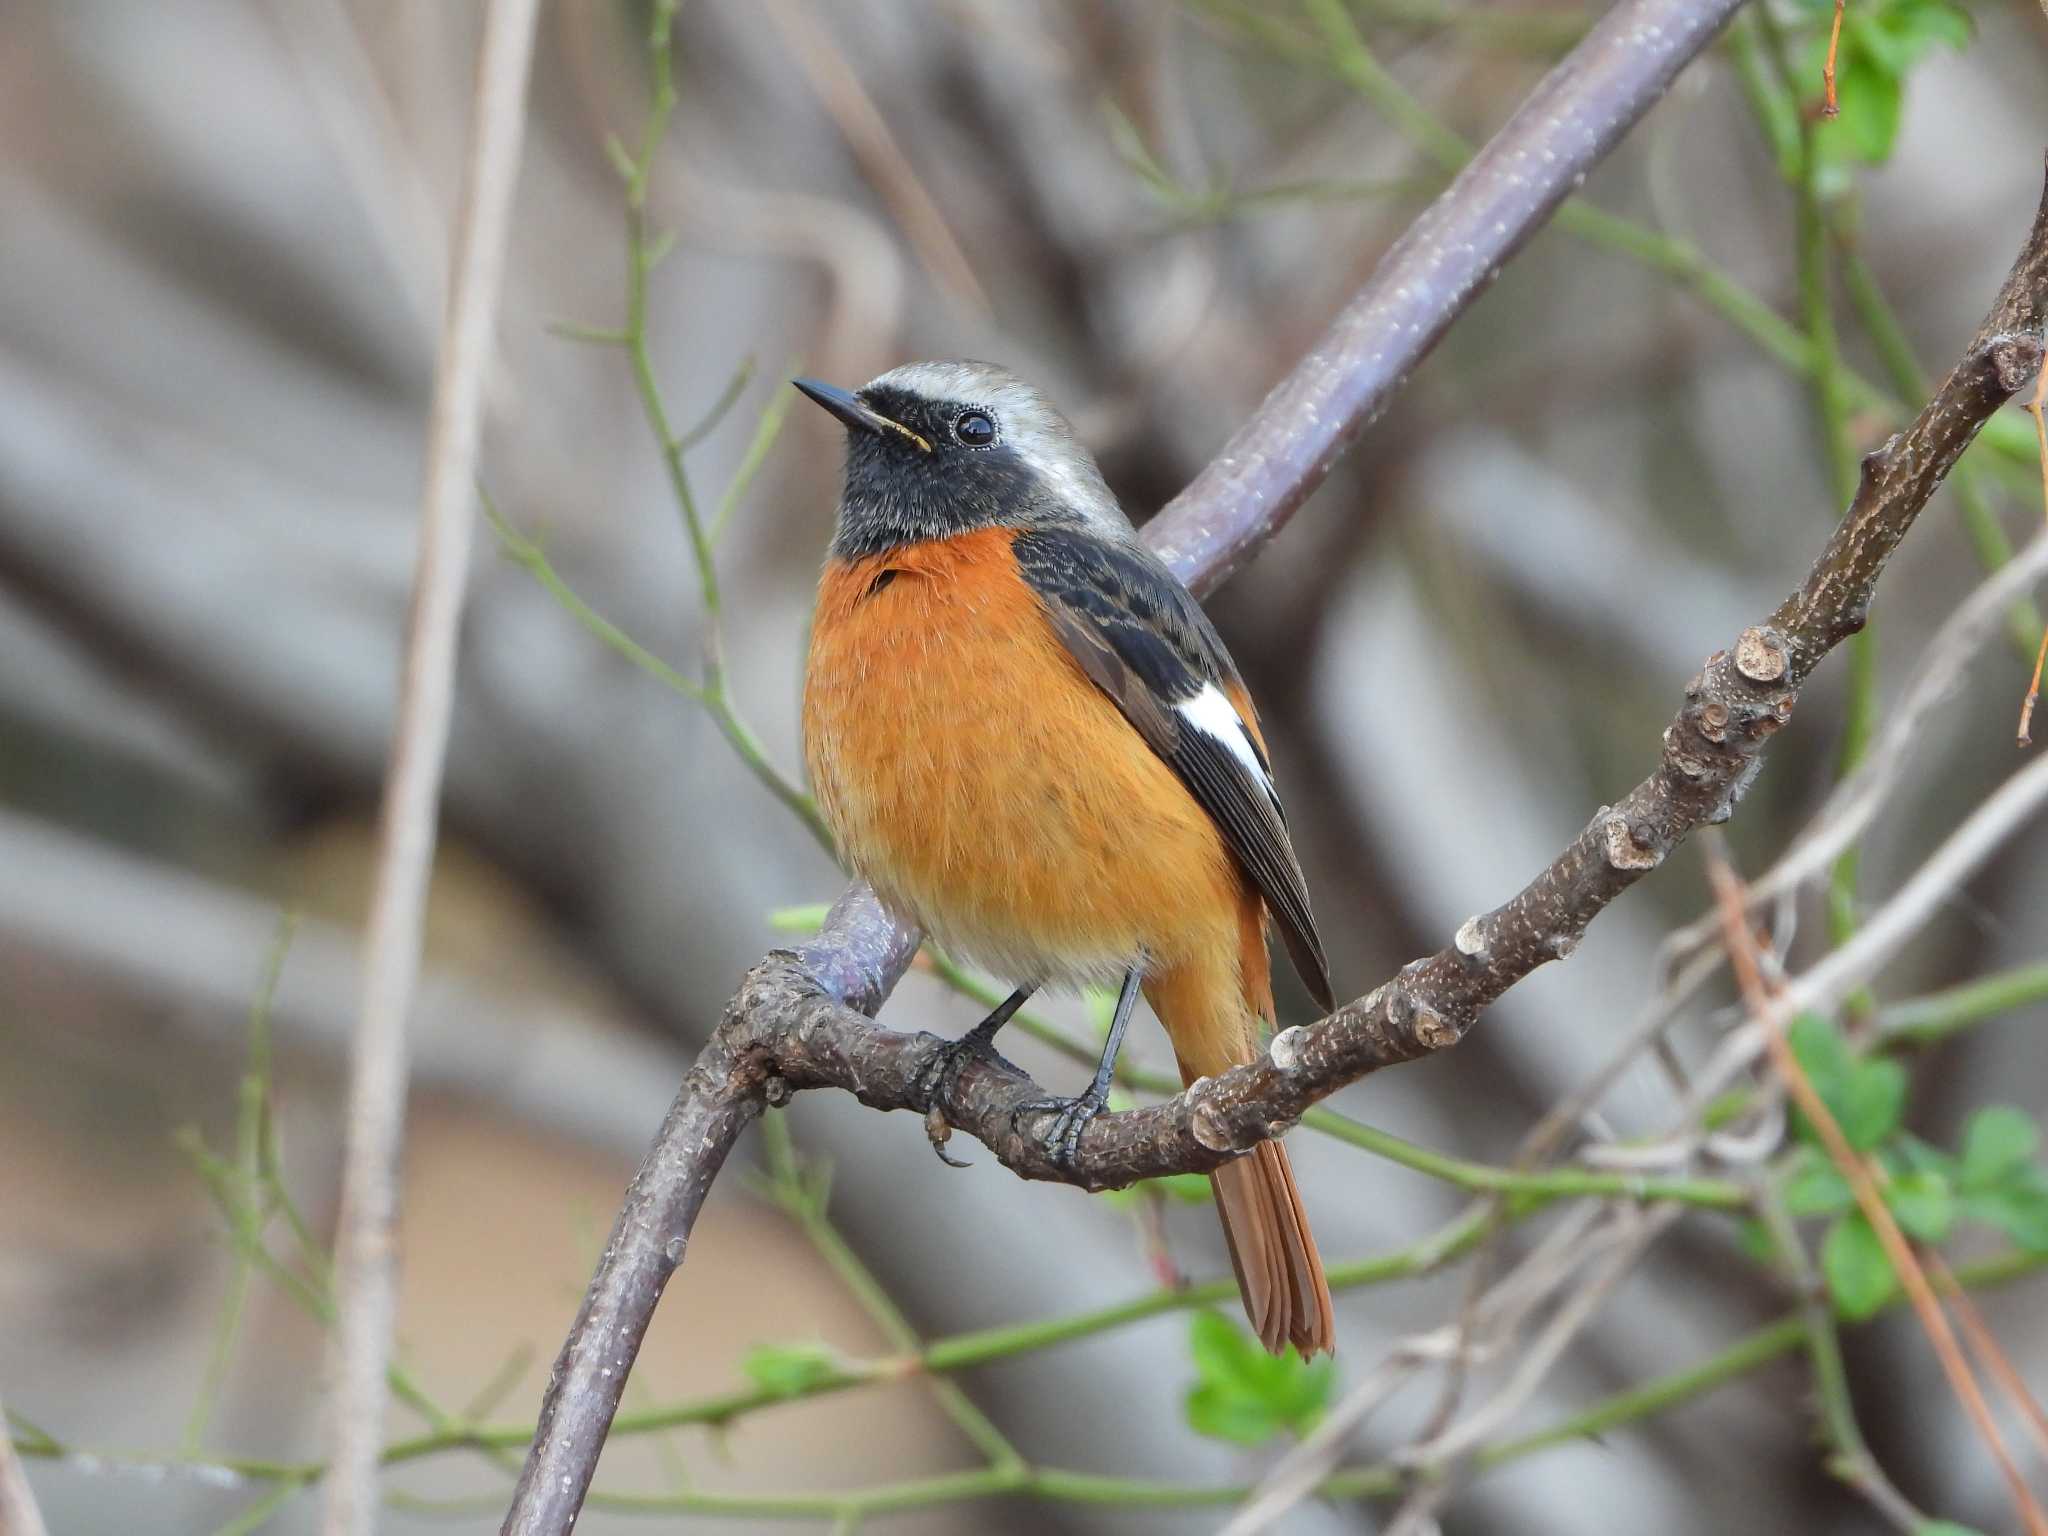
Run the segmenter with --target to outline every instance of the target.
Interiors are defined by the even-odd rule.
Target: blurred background
[[[283,1180],[323,1240],[337,1203],[346,1045],[481,7],[410,0],[15,0],[0,11],[0,1383],[9,1407],[68,1445],[184,1461],[321,1455],[324,1331],[288,1286],[258,1271],[202,1434],[192,1434],[234,1253],[193,1146],[232,1157],[248,1019],[283,910],[302,911],[271,1011]],[[1445,128],[1480,142],[1589,19],[1564,4],[1241,6],[1225,0],[690,0],[676,24],[678,107],[650,184],[651,217],[676,243],[650,281],[649,346],[677,423],[697,422],[754,365],[688,468],[714,506],[797,368],[849,386],[912,357],[978,355],[1013,365],[1061,400],[1140,521],[1216,451],[1441,183],[1441,164],[1373,107],[1327,35],[1332,10]],[[1356,995],[1508,895],[1649,767],[1686,677],[1803,576],[1841,504],[1807,388],[1688,277],[1552,229],[1509,268],[1283,536],[1210,605],[1261,704],[1343,996]],[[842,877],[693,707],[599,644],[480,527],[416,1042],[403,1230],[402,1358],[446,1411],[528,1421],[632,1165],[779,908],[830,900]],[[621,323],[626,223],[606,136],[634,142],[649,97],[642,4],[562,0],[545,7],[480,475],[497,508],[596,609],[689,674],[707,621],[679,518],[622,353],[550,330]],[[1207,1211],[1110,1202],[935,1160],[917,1124],[817,1094],[789,1114],[796,1145],[833,1163],[832,1220],[921,1332],[931,1336],[1096,1307],[1227,1266]],[[2013,256],[2040,190],[2048,19],[2018,2],[1982,6],[1964,42],[1916,54],[1894,142],[1828,166],[1830,206],[1931,374],[1957,356]],[[1474,1484],[1447,1521],[1454,1532],[1870,1531],[1878,1523],[1819,1468],[1799,1368],[1784,1362],[1646,1425],[1521,1461]],[[1458,1051],[1346,1091],[1346,1111],[1458,1157],[1496,1162],[1608,1052],[1650,992],[1655,940],[1704,901],[1690,850],[1601,920],[1578,955],[1519,986]],[[1794,195],[1732,51],[1698,62],[1585,191],[1797,325]],[[963,1377],[975,1400],[1032,1459],[1085,1470],[1210,1484],[1253,1477],[1272,1457],[1190,1429],[1188,1319],[1177,1313]],[[638,1407],[736,1386],[750,1346],[820,1340],[855,1355],[891,1347],[812,1244],[735,1170],[719,1184],[627,1398]],[[838,427],[800,405],[737,500],[718,555],[733,693],[773,759],[793,773],[804,626],[837,492]],[[928,1390],[901,1383],[616,1445],[606,1487],[771,1493],[856,1486],[978,1464]],[[1785,1305],[1717,1218],[1677,1227],[1551,1376],[1521,1428],[1702,1356]],[[1906,1320],[1851,1333],[1849,1369],[1874,1447],[1917,1499],[1995,1528],[2002,1497]],[[2024,668],[2010,646],[1985,652],[1865,850],[1865,899],[1876,900],[2005,774]],[[1886,997],[1921,992],[2048,953],[2048,865],[2038,836],[2014,844],[1882,979]],[[27,1463],[55,1532],[202,1532],[233,1522],[264,1488],[69,1460]],[[1289,1142],[1332,1262],[1409,1243],[1460,1208],[1459,1191],[1302,1134]],[[2040,1003],[1934,1051],[1916,1072],[1910,1123],[1944,1145],[1976,1102],[2048,1103]],[[1760,869],[1826,793],[1841,728],[1842,666],[1817,680],[1730,833],[1738,861]],[[1951,494],[1917,527],[1881,592],[1880,700],[1981,570]],[[873,1531],[1211,1531],[1222,1514],[1013,1502],[873,1519]],[[455,1453],[393,1470],[390,1529],[495,1529],[508,1480],[483,1457]],[[1340,1296],[1340,1381],[1457,1306],[1455,1273]],[[2023,1370],[2048,1372],[2048,1317],[2038,1282],[1985,1301]],[[977,1008],[914,974],[884,1014],[895,1026],[959,1032]],[[2018,539],[2041,519],[2025,471],[1985,475],[1991,518]],[[1605,1102],[1622,1133],[1668,1110],[1668,1089],[1644,1067]],[[1375,1419],[1365,1446],[1395,1443],[1429,1412],[1427,1391]],[[1285,1529],[1369,1529],[1360,1507],[1307,1507]],[[1017,1059],[1070,1092],[1082,1069],[1021,1041]],[[1848,361],[1882,384],[1884,363],[1844,306]],[[1893,424],[1866,401],[1848,420],[1859,451]],[[650,1517],[592,1509],[583,1530],[644,1529]],[[1166,1063],[1157,1027],[1139,1024],[1136,1059]],[[310,1495],[263,1526],[310,1530]]]

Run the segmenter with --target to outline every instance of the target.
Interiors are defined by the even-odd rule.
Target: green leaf
[[[1248,1446],[1262,1444],[1284,1430],[1305,1434],[1320,1418],[1335,1387],[1334,1366],[1327,1356],[1308,1363],[1292,1352],[1270,1356],[1244,1328],[1214,1311],[1195,1312],[1190,1321],[1189,1350],[1198,1378],[1184,1398],[1188,1425],[1204,1435]]]
[[[1945,1152],[1908,1132],[1893,1138],[1881,1155],[1888,1172],[1896,1177],[1915,1172],[1930,1172],[1939,1174],[1954,1187],[1959,1183],[1960,1173],[1958,1160]]]
[[[840,1375],[844,1368],[839,1352],[821,1341],[800,1341],[783,1344],[760,1344],[751,1348],[741,1362],[742,1372],[758,1389],[777,1397],[799,1396]]]
[[[1840,1172],[1817,1147],[1800,1148],[1794,1171],[1784,1184],[1783,1199],[1787,1212],[1794,1217],[1833,1215],[1849,1209],[1854,1203],[1853,1193]]]
[[[1882,1143],[1898,1128],[1906,1097],[1907,1075],[1903,1065],[1888,1058],[1859,1062],[1850,1074],[1837,1102],[1829,1103],[1850,1146],[1865,1152]]]
[[[2048,1173],[2030,1166],[2007,1178],[2006,1182],[1996,1189],[1965,1194],[1962,1212],[1971,1219],[2000,1228],[2021,1248],[2032,1253],[2048,1252]]]
[[[1838,136],[1857,157],[1873,165],[1889,159],[1902,118],[1903,88],[1898,76],[1875,66],[1866,51],[1845,46],[1838,78],[1838,116],[1831,125],[1822,124],[1822,142]]]
[[[1892,1295],[1898,1283],[1876,1233],[1860,1211],[1838,1218],[1828,1230],[1821,1248],[1821,1268],[1840,1314],[1851,1321],[1860,1321],[1873,1315]]]
[[[1883,1191],[1886,1204],[1902,1229],[1912,1237],[1923,1242],[1938,1243],[1946,1238],[1957,1214],[1957,1202],[1947,1179],[1935,1172],[1914,1172],[1892,1180]]]
[[[2019,1108],[1994,1104],[1975,1111],[1966,1124],[1962,1139],[1960,1183],[1965,1190],[1984,1190],[1999,1185],[2031,1161],[2039,1146],[2040,1132],[2034,1121]]]
[[[1829,1019],[1810,1012],[1797,1016],[1788,1032],[1788,1042],[1801,1068],[1824,1100],[1834,1101],[1856,1066],[1856,1060],[1845,1039]]]
[[[1914,1527],[1913,1536],[1982,1536],[1981,1532],[1956,1522],[1945,1520],[1933,1520],[1920,1523]]]
[[[1905,1101],[1907,1078],[1903,1066],[1887,1059],[1859,1060],[1839,1030],[1831,1022],[1815,1014],[1801,1014],[1788,1032],[1788,1041],[1799,1064],[1853,1147],[1863,1151],[1873,1148],[1896,1132]],[[1817,1141],[1813,1128],[1800,1115],[1796,1127],[1804,1140]]]

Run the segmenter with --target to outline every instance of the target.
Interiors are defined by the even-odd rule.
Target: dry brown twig
[[[2034,418],[2043,484],[2044,516],[2048,516],[2048,366],[2039,371],[2035,390],[2026,408]],[[2027,693],[2023,701],[2017,732],[2017,743],[2023,749],[2031,746],[2031,721],[2039,696],[2044,663],[2048,663],[2048,632],[2044,632]]]
[[[1056,1165],[1018,1109],[1043,1090],[1005,1062],[971,1064],[935,1104],[919,1081],[946,1040],[877,1029],[870,1018],[907,966],[918,941],[859,887],[842,898],[812,942],[770,956],[749,974],[690,1074],[633,1186],[555,1370],[506,1532],[562,1532],[575,1517],[640,1338],[719,1167],[747,1122],[800,1088],[839,1087],[873,1108],[935,1112],[983,1141],[1018,1174],[1103,1189],[1164,1173],[1207,1170],[1284,1129],[1311,1103],[1364,1074],[1453,1045],[1493,999],[1539,966],[1569,953],[1590,921],[1698,827],[1726,819],[1818,661],[1862,624],[1876,582],[1893,550],[1979,427],[2039,366],[2048,300],[2048,203],[2044,205],[1984,325],[1920,417],[1869,459],[1854,503],[1800,590],[1703,668],[1666,735],[1659,768],[1617,805],[1603,809],[1566,851],[1508,904],[1464,923],[1452,944],[1315,1026],[1282,1031],[1265,1057],[1154,1106],[1102,1116],[1087,1128],[1072,1168]],[[1303,503],[1353,432],[1371,417],[1487,279],[1726,18],[1733,5],[1627,0],[1609,13],[1410,231],[1314,350],[1186,492],[1146,529],[1148,538],[1199,592],[1222,580]]]
[[[1783,1026],[1784,999],[1766,985],[1758,942],[1745,913],[1748,905],[1739,880],[1723,858],[1710,849],[1708,871],[1729,957],[1748,1011],[1760,1029],[1776,1075],[1819,1136],[1829,1158],[1851,1188],[1857,1206],[1873,1228],[1960,1402],[1995,1460],[2031,1536],[2048,1536],[2048,1521],[2007,1448],[1989,1406],[1922,1265],[1880,1192],[1885,1173],[1873,1160],[1856,1152],[1793,1054]]]
[[[1847,0],[1834,0],[1831,28],[1823,68],[1824,98],[1820,115],[1826,119],[1835,119],[1839,114],[1837,87],[1837,70],[1840,40]]]
[[[762,0],[758,10],[769,19],[846,141],[865,174],[889,206],[903,232],[930,271],[956,300],[985,318],[990,312],[989,300],[965,251],[868,92],[824,29],[824,23],[797,0]]]
[[[379,851],[365,931],[361,1006],[354,1038],[337,1255],[337,1366],[323,1531],[329,1536],[372,1532],[379,1512],[386,1378],[396,1311],[394,1233],[408,1066],[407,1028],[419,972],[426,893],[434,853],[441,782],[452,713],[457,639],[472,533],[474,469],[518,164],[538,0],[492,0],[485,20],[452,274],[429,427],[419,540],[395,730],[379,831]]]

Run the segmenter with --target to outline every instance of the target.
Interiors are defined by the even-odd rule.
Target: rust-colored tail
[[[1284,1147],[1268,1141],[1210,1176],[1246,1313],[1266,1349],[1278,1355],[1290,1341],[1304,1357],[1334,1348],[1332,1297]]]
[[[1291,1342],[1304,1356],[1333,1349],[1334,1322],[1329,1288],[1285,1149],[1278,1142],[1267,1142],[1211,1174],[1212,1187],[1247,1315],[1265,1347],[1277,1355]],[[1207,955],[1161,971],[1146,981],[1146,994],[1173,1042],[1185,1084],[1254,1059],[1258,1049],[1257,1021],[1273,1017],[1262,911],[1254,894],[1246,903],[1241,946],[1236,955]]]

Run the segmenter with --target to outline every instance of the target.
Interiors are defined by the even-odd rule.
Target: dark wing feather
[[[1224,742],[1188,722],[1176,708],[1214,684],[1227,695],[1243,691],[1229,654],[1191,593],[1149,552],[1072,530],[1040,529],[1019,533],[1013,544],[1021,572],[1044,601],[1055,632],[1076,661],[1159,756],[1169,764],[1219,828],[1233,854],[1261,893],[1299,975],[1322,1008],[1335,1006],[1324,951],[1316,929],[1303,877],[1263,752],[1248,730],[1244,737],[1265,773],[1256,773]]]

